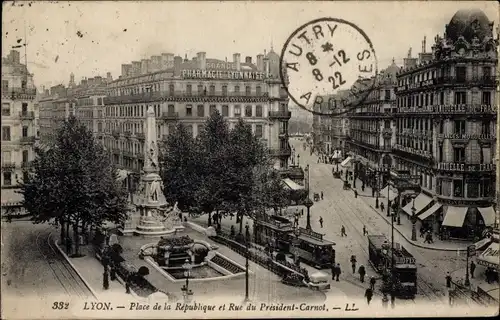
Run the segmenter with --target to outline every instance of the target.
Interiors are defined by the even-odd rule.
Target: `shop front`
[[[443,212],[444,218],[442,222],[442,227],[443,239],[452,239],[473,240],[481,238],[481,235],[488,225],[492,225],[494,221],[494,211],[489,210],[486,208],[450,206],[444,206]]]

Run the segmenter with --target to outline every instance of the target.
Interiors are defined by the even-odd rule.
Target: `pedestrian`
[[[383,201],[380,205],[380,208],[383,213],[384,211],[384,205]]]
[[[367,235],[368,233],[365,225],[363,225],[363,235]]]
[[[372,186],[372,197],[375,197],[375,190]]]
[[[358,270],[358,272],[360,276],[360,280],[363,284],[364,282],[364,278],[366,273],[365,268],[363,265],[361,265]]]
[[[425,229],[424,226],[421,226],[420,229],[420,237],[423,238],[425,233]]]
[[[372,290],[376,290],[375,289],[376,280],[374,276],[372,276],[370,280],[370,287]]]
[[[341,229],[341,237],[346,236],[347,236],[346,231],[344,226],[342,224]]]
[[[354,255],[352,255],[350,260],[352,268],[353,275],[356,271],[356,261],[357,263],[356,256]]]
[[[323,219],[320,215],[319,224],[320,222],[320,227],[323,228]]]
[[[369,305],[371,300],[372,300],[373,292],[374,291],[370,288],[367,288],[365,292],[365,296],[367,300],[368,305]]]
[[[363,192],[365,191],[365,187],[363,183],[361,188]]]
[[[451,273],[447,272],[446,279],[446,286],[449,290],[451,287],[451,283],[452,279],[450,274]]]
[[[321,200],[323,200],[324,195],[322,190],[321,192]]]
[[[354,194],[356,199],[358,197],[358,193],[356,189],[354,189]]]
[[[424,243],[429,243],[430,245],[431,241],[431,236],[429,232],[425,235],[425,238]]]
[[[335,280],[336,272],[337,272],[337,268],[335,264],[333,263],[332,262],[331,268],[332,276],[332,280]]]
[[[476,266],[474,262],[475,261],[471,261],[470,268],[470,274],[472,279],[474,279],[474,273]]]
[[[336,270],[336,279],[337,283],[339,281],[339,277],[341,273],[341,268],[340,263],[337,263]]]
[[[295,216],[294,221],[294,227],[297,227],[299,223],[299,220],[298,216]]]

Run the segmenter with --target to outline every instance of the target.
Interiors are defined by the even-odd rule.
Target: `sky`
[[[2,57],[6,56],[20,38],[22,44],[26,33],[28,66],[38,87],[69,83],[69,74],[73,72],[78,83],[83,77],[104,76],[110,71],[115,79],[121,74],[121,64],[167,52],[191,58],[199,51],[206,51],[207,57],[232,60],[233,53],[240,52],[242,61],[246,55],[255,59],[256,55],[272,47],[279,53],[289,36],[300,26],[314,19],[329,17],[339,18],[350,21],[363,30],[371,40],[377,55],[379,69],[389,65],[394,57],[399,65],[411,46],[414,57],[420,51],[423,37],[427,37],[428,52],[436,34],[443,35],[445,26],[457,10],[463,8],[479,8],[498,26],[498,7],[495,1],[370,2],[320,2],[294,1],[218,2],[214,1],[198,2],[111,1],[95,2],[80,1],[64,2],[17,2],[3,2],[2,31],[3,35]],[[24,48],[20,58],[24,61]]]

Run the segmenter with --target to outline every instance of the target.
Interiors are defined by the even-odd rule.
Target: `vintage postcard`
[[[5,319],[114,319],[428,317],[494,316],[499,314],[499,228],[498,83],[499,7],[495,1],[49,1],[5,1],[2,13],[1,198],[1,317]]]

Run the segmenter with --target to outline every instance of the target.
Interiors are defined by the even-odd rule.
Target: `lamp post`
[[[384,307],[387,307],[388,302],[388,298],[387,293],[389,291],[390,287],[390,282],[388,276],[389,276],[388,263],[387,259],[386,260],[385,258],[384,262],[383,287],[384,285],[383,291],[383,295],[382,302]],[[390,246],[387,242],[386,240],[382,245],[382,251],[385,257],[387,258],[388,253]]]
[[[375,179],[374,178],[374,183],[373,187],[375,187],[375,191],[376,197],[375,206],[378,210],[379,206],[379,192],[378,188],[379,186],[378,182],[379,178],[379,171],[378,168],[374,175]]]
[[[192,268],[192,266],[189,259],[186,259],[184,264],[182,266],[184,270],[184,274],[186,281],[185,285],[180,289],[183,291],[184,298],[186,303],[190,302],[191,298],[193,294],[192,290],[189,290],[189,284],[190,272]]]
[[[413,198],[413,202],[411,210],[412,210],[411,222],[412,224],[412,235],[411,239],[412,241],[416,241],[417,240],[416,231],[416,219],[417,221],[416,213],[416,209],[414,205],[415,203],[415,198]]]
[[[245,254],[245,298],[244,302],[248,302],[249,300],[249,262],[248,258],[249,254],[249,242],[250,238],[249,225],[247,220],[245,227],[245,247],[246,251]]]
[[[295,226],[293,233],[294,231],[295,238],[292,245],[293,245],[294,249],[294,262],[297,266],[299,262],[299,258],[298,249],[299,241],[298,237],[300,236],[300,230],[298,226],[296,228]]]
[[[307,230],[311,230],[310,215],[310,209],[313,204],[312,200],[308,196],[304,204],[305,205],[307,209],[306,224],[306,228]]]
[[[297,166],[301,165],[300,164],[300,154],[297,154]]]

